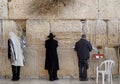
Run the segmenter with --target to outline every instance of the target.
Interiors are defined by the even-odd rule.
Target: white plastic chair
[[[112,74],[111,70],[112,68],[115,64],[116,63],[112,60],[105,60],[107,61],[103,61],[98,67],[97,65],[96,72],[96,83],[98,83],[98,76],[100,72],[102,75],[102,84],[104,84],[104,81],[105,75],[108,75],[108,82],[112,84]],[[104,67],[104,70],[100,69]]]

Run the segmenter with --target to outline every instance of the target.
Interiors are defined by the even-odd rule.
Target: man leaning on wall
[[[82,35],[80,40],[76,42],[75,47],[76,48],[74,48],[77,53],[78,59],[79,75],[79,76],[80,81],[87,81],[88,80],[87,77],[87,69],[89,68],[88,61],[88,60],[90,56],[90,51],[92,51],[92,46],[90,42],[86,40],[86,35],[84,34]]]

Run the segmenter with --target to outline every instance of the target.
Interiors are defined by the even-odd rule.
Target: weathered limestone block
[[[8,19],[8,6],[7,8],[8,4],[7,6],[8,0],[0,0],[0,19]]]
[[[73,11],[72,10],[74,18],[79,19],[96,19],[99,17],[97,16],[98,10],[98,0],[83,0],[85,1],[81,0],[75,0],[73,7],[72,5]]]
[[[118,20],[110,20],[112,21],[108,21],[108,45],[111,47],[116,46],[114,45],[119,43],[120,34],[119,36],[119,25]]]
[[[28,19],[26,18],[33,19],[46,19],[55,18],[57,14],[57,11],[55,15],[54,11],[50,12],[51,13],[47,13],[45,14],[40,12],[40,9],[39,4],[34,3],[35,0],[34,1],[30,0],[19,0],[21,1],[17,0],[11,0],[11,2],[9,2],[9,18],[12,19]]]
[[[70,2],[70,4],[65,6],[64,4],[59,2],[58,7],[58,18],[65,19],[73,18],[74,16],[73,17],[73,13],[72,9],[73,11],[72,7],[74,2],[73,0],[71,4]],[[66,10],[67,10],[67,11],[66,12]]]
[[[81,29],[82,31],[81,27],[82,25],[79,20],[52,20],[51,23],[51,31],[55,32],[53,31],[58,32],[82,32]]]
[[[107,35],[106,30],[107,32],[106,25],[107,25],[105,21],[99,20],[97,20],[96,23],[96,30],[93,32],[96,32],[96,37],[95,35],[96,41],[96,46],[100,45],[101,46],[103,47],[107,45]]]
[[[1,64],[0,75],[2,77],[10,77],[11,75],[11,65],[9,59],[8,61],[8,57],[7,50],[8,52],[7,47],[3,46],[1,46],[0,49],[0,57],[3,59],[0,59],[0,66]]]
[[[37,45],[41,46],[39,45],[44,45],[44,44],[43,40],[44,42],[45,40],[49,34],[50,30],[49,25],[50,27],[49,22],[48,20],[27,20],[26,25],[26,32],[27,42],[27,46]]]
[[[104,52],[106,59],[109,59],[114,61],[115,63],[115,65],[113,69],[113,74],[118,74],[119,73],[118,68],[119,67],[118,64],[119,59],[118,58],[116,54],[116,52],[114,48],[111,48],[105,47],[105,51],[104,49],[105,53]]]
[[[20,4],[16,3],[15,5],[15,3],[11,1],[10,3],[9,1],[9,18],[12,19],[25,19],[29,16],[26,14],[27,10],[26,12],[25,7],[28,5],[26,4]],[[15,0],[18,1],[20,0]],[[23,0],[21,0],[21,1],[22,1]]]
[[[118,26],[119,30],[118,28],[118,33],[119,37],[118,38],[118,43],[120,43],[120,21],[118,21],[119,28]]]
[[[94,20],[86,20],[84,24],[83,25],[83,31],[82,31],[85,35],[86,33],[87,38],[91,43],[93,46],[96,46],[96,36],[95,38],[96,34],[96,31],[95,33],[96,28],[95,24],[96,26],[96,21]]]
[[[68,21],[58,20],[54,20],[56,21],[51,21],[51,31],[54,32],[67,32],[68,29],[68,32],[71,28],[71,24],[70,26],[71,22],[72,21]]]
[[[118,11],[120,8],[120,0],[99,0],[99,18],[102,19],[115,19],[118,18],[116,19],[120,18],[120,11]]]
[[[18,19],[32,18],[36,19],[41,18],[39,19],[43,18],[47,18],[45,19],[52,18],[69,19],[97,19],[99,15],[100,20],[101,19],[111,19],[120,18],[120,12],[118,11],[120,7],[120,1],[118,0],[111,0],[113,1],[105,0],[100,0],[98,3],[98,0],[91,0],[87,1],[89,0],[83,0],[85,1],[78,0],[70,1],[70,3],[66,5],[60,2],[59,1],[57,8],[58,6],[58,11],[57,9],[54,11],[49,12],[51,13],[43,14],[42,15],[39,13],[40,9],[36,7],[40,7],[32,4],[34,4],[32,0],[11,0],[11,2],[9,2],[9,10],[10,8],[9,13],[10,11],[9,17],[13,19],[15,19],[20,18]],[[6,11],[6,14],[2,14],[5,15],[8,13]],[[6,2],[8,0],[4,1]],[[6,6],[5,10],[7,8]],[[58,13],[58,17],[57,15]],[[112,10],[114,11],[111,11]]]
[[[96,19],[98,18],[97,14],[98,10],[97,6],[98,8],[97,4],[98,6],[98,1],[96,0],[83,0],[85,1],[79,0],[73,0],[69,5],[65,6],[63,4],[59,4],[58,9],[58,18],[67,19]]]
[[[58,50],[59,64],[60,68],[59,75],[61,77],[73,77],[78,76],[77,62],[76,60],[77,56],[75,53],[74,49],[72,48],[67,47],[65,46],[63,47],[59,46]]]
[[[91,0],[87,1],[87,0],[82,1],[80,0],[76,0],[72,1],[72,0],[70,2],[66,2],[69,4],[66,4],[66,5],[61,2],[58,3],[58,5],[56,5],[56,8],[49,12],[45,13],[40,10],[41,8],[38,6],[40,5],[31,0],[11,0],[11,2],[9,2],[9,18],[12,19],[27,19],[25,18],[34,19],[57,19],[55,18],[64,19],[97,19],[98,17],[98,10],[97,6],[98,8],[97,4],[98,6],[97,0],[93,0],[95,1]]]
[[[39,46],[41,47],[37,46],[32,46],[24,48],[24,53],[26,62],[25,60],[25,65],[26,66],[22,67],[21,75],[24,77],[32,78],[47,77],[48,74],[47,71],[46,72],[44,68],[45,62],[45,51],[44,46]]]
[[[0,45],[1,45],[3,40],[2,37],[3,32],[2,31],[2,20],[0,20]]]

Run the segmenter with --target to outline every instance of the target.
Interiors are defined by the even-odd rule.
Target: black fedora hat
[[[52,34],[54,33],[50,33],[48,37],[49,38],[54,38],[56,36]]]

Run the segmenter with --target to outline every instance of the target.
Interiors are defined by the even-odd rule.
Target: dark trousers
[[[50,69],[49,71],[48,69],[49,79],[49,80],[53,81],[51,80],[57,80],[58,79],[57,74],[57,70],[55,69]]]
[[[83,80],[87,80],[87,74],[88,64],[87,60],[80,60],[78,64],[79,64],[79,78]]]
[[[12,80],[19,80],[20,78],[20,66],[16,66],[12,65]]]

